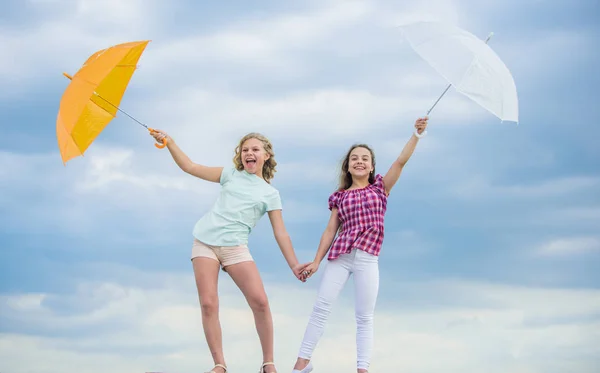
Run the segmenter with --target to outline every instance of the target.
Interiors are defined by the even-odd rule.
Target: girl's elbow
[[[339,228],[335,227],[331,226],[333,227],[328,227],[325,231],[323,235],[326,238],[333,238],[335,235],[338,229]]]
[[[180,168],[185,172],[189,174],[193,174],[194,168],[194,164],[191,162],[182,162],[184,163],[180,164]]]
[[[404,169],[403,168],[406,164],[408,160],[408,158],[398,158],[394,163],[394,167],[395,167],[400,170]]]
[[[274,234],[276,240],[281,240],[289,238],[289,235],[286,229],[284,228],[280,228],[276,230],[275,229]]]

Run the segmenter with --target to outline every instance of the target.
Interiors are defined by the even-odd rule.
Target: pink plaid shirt
[[[383,242],[384,234],[384,220],[387,204],[387,198],[382,175],[376,174],[374,183],[360,189],[335,191],[329,198],[329,209],[337,208],[341,226],[341,230],[331,245],[328,260],[332,260],[346,253],[350,253],[353,248],[359,249],[378,257]]]

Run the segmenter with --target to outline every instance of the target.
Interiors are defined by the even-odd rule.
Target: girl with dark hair
[[[355,311],[357,327],[356,341],[357,345],[357,373],[367,373],[373,349],[373,320],[375,305],[379,287],[379,275],[378,258],[384,236],[384,217],[386,212],[388,195],[400,176],[405,165],[413,153],[419,140],[425,133],[428,117],[418,119],[415,123],[416,130],[397,158],[384,176],[375,173],[375,155],[371,148],[364,144],[353,145],[348,151],[342,164],[338,189],[329,198],[328,203],[331,213],[329,221],[321,239],[314,261],[305,269],[309,277],[316,273],[321,262],[329,251],[328,261],[308,325],[305,332],[293,373],[309,373],[313,369],[311,361],[312,354],[322,334],[333,304],[351,275],[354,275],[355,293]]]

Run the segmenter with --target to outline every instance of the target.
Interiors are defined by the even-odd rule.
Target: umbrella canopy
[[[58,145],[63,163],[75,157],[83,155],[86,150],[107,125],[116,115],[120,103],[132,76],[136,69],[138,62],[149,41],[145,40],[120,44],[96,52],[90,56],[77,73],[73,76],[63,73],[71,81],[64,93],[60,102],[56,123],[56,129]]]
[[[518,100],[516,88],[513,78],[509,70],[496,53],[491,49],[487,43],[468,32],[450,24],[435,22],[416,22],[399,27],[415,52],[419,55],[457,90],[502,120],[518,122]]]

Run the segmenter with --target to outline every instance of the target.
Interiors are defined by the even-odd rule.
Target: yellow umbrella
[[[115,116],[117,109],[152,132],[154,131],[125,112],[118,107],[131,78],[137,67],[137,63],[150,40],[119,44],[96,52],[88,58],[79,71],[73,76],[63,73],[71,81],[64,93],[60,102],[56,125],[58,145],[64,165],[69,160],[83,154],[100,133]],[[163,148],[167,145],[165,140],[162,144],[154,144],[159,148]]]

